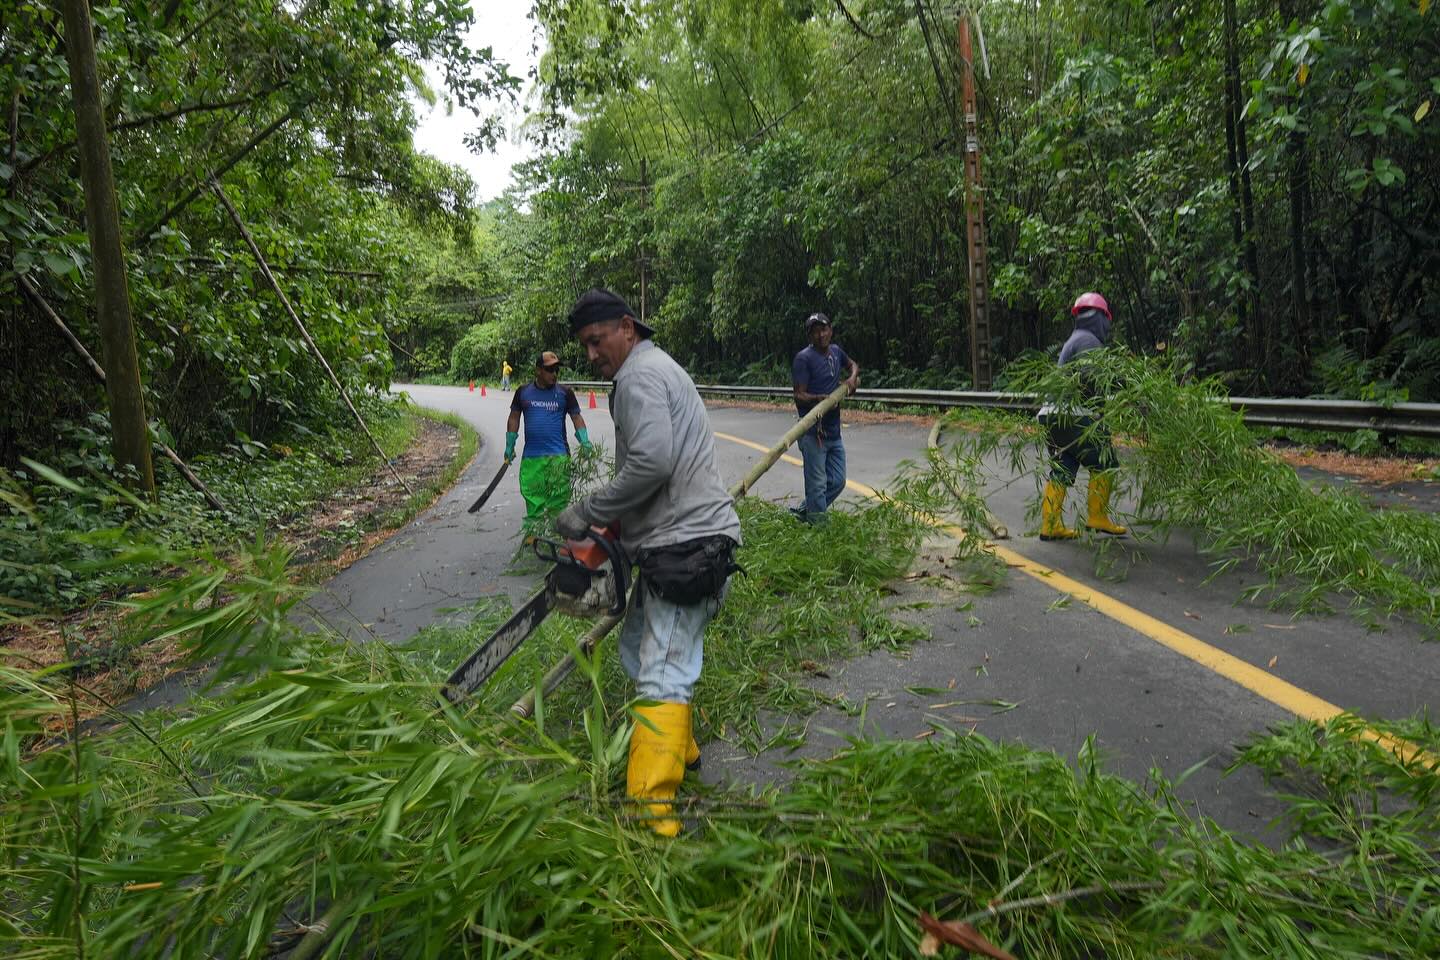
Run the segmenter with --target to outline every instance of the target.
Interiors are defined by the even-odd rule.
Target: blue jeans
[[[812,430],[800,437],[799,446],[802,454],[805,492],[805,512],[808,518],[820,519],[831,504],[838,498],[845,488],[846,474],[846,456],[841,436],[828,437],[822,442]]]
[[[704,630],[719,609],[729,583],[718,598],[713,597],[696,604],[683,606],[669,602],[646,590],[642,582],[643,597],[627,611],[619,639],[620,661],[627,675],[635,682],[638,696],[642,699],[677,703],[689,703],[702,669]]]

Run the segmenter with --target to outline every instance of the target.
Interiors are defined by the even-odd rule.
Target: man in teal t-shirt
[[[557,383],[560,360],[554,352],[544,351],[537,360],[534,382],[520,387],[513,395],[506,436],[505,463],[513,461],[520,422],[523,416],[525,427],[525,441],[519,478],[520,488],[527,505],[526,525],[532,525],[563,510],[569,503],[572,493],[569,466],[569,450],[564,421],[566,414],[571,417],[580,447],[587,451],[592,447],[575,392]]]

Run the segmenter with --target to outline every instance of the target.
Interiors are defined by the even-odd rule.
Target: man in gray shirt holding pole
[[[570,505],[556,520],[557,530],[566,537],[581,538],[589,528],[616,526],[622,546],[640,570],[635,602],[625,619],[619,643],[622,666],[637,685],[636,723],[631,738],[627,782],[629,796],[644,801],[652,829],[664,836],[675,836],[681,828],[671,804],[687,767],[699,764],[699,750],[692,734],[691,697],[702,666],[704,629],[720,607],[741,536],[738,514],[715,468],[713,438],[706,411],[690,376],[650,339],[654,330],[638,319],[625,300],[608,290],[593,289],[580,296],[569,316],[570,328],[600,376],[614,381],[610,405],[616,432],[616,475],[606,487]]]

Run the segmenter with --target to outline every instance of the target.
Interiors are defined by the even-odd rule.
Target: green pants
[[[556,515],[569,504],[572,491],[568,456],[523,457],[519,474],[519,486],[527,505],[526,521],[529,522]]]

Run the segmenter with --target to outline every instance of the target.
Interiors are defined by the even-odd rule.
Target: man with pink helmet
[[[1100,533],[1123,537],[1128,530],[1109,519],[1109,508],[1117,462],[1108,432],[1093,411],[1083,408],[1064,410],[1047,403],[1041,410],[1038,418],[1046,430],[1046,439],[1052,462],[1051,476],[1043,492],[1040,536],[1042,540],[1074,539],[1078,531],[1065,526],[1063,517],[1066,492],[1082,466],[1089,471],[1087,528]],[[1094,291],[1081,294],[1073,304],[1074,329],[1060,351],[1059,362],[1063,367],[1089,351],[1103,347],[1108,342],[1111,324],[1111,311],[1104,297]]]

